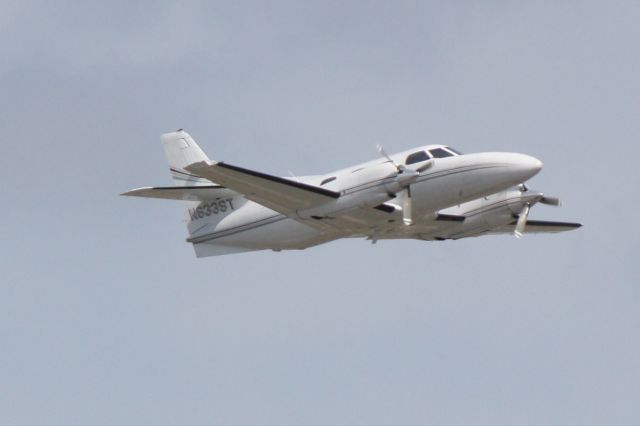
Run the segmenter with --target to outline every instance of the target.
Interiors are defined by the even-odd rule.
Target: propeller
[[[543,196],[539,201],[540,203],[553,206],[560,206],[561,203],[559,198],[555,197],[551,197]]]
[[[546,196],[542,193],[537,191],[531,191],[531,194],[536,196],[534,203],[540,202],[540,203],[553,206],[560,206],[561,202],[559,198],[555,197]],[[530,190],[525,184],[521,184],[517,187],[523,195],[523,197],[525,193],[529,194]]]
[[[398,171],[398,173],[401,173],[407,170],[405,166],[397,163],[388,155],[384,149],[381,144],[376,145],[379,154],[386,158],[389,162],[395,166]]]
[[[413,224],[412,206],[411,193],[411,189],[410,184],[398,194],[401,203],[403,220],[404,225],[409,226]]]
[[[517,238],[522,238],[524,234],[530,209],[533,205],[539,202],[540,203],[552,206],[560,206],[560,199],[556,197],[545,196],[543,193],[535,191],[530,192],[526,185],[522,184],[519,187],[522,194],[521,202],[523,202],[524,206],[519,215],[513,235]]]
[[[421,166],[415,169],[408,169],[405,165],[396,163],[386,152],[382,146],[378,143],[377,148],[380,155],[387,159],[387,161],[394,165],[397,169],[397,173],[396,177],[397,181],[403,188],[395,194],[399,202],[403,217],[403,222],[407,227],[414,223],[412,209],[411,183],[424,171],[432,167],[434,163],[433,158]]]
[[[528,215],[531,207],[529,203],[526,203],[522,211],[520,212],[514,232],[514,236],[519,239],[522,238],[526,227]]]

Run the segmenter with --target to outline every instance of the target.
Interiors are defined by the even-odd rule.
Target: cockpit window
[[[457,150],[454,149],[448,146],[446,147],[445,147],[448,151],[452,152],[458,155],[463,155],[462,153]]]
[[[454,156],[455,155],[441,148],[436,148],[430,150],[431,155],[435,158],[442,158]]]
[[[430,158],[428,154],[424,151],[420,151],[411,154],[406,158],[405,163],[407,165],[416,163],[429,160]]]

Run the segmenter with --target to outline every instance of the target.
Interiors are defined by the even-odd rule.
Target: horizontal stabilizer
[[[120,195],[173,200],[190,201],[210,201],[220,198],[237,196],[237,193],[225,187],[217,185],[209,185],[207,186],[163,187],[145,187],[136,189],[126,192]]]

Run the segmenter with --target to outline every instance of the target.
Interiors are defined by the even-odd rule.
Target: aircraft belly
[[[241,232],[221,239],[219,243],[253,248],[282,250],[285,249],[298,249],[305,248],[319,240],[324,240],[325,235],[320,231],[288,218],[283,218],[282,220],[258,227],[249,231]]]
[[[268,249],[280,250],[287,249],[302,249],[337,238],[334,236],[332,237],[314,228],[307,226],[284,216],[282,216],[268,224],[258,224],[254,227],[248,227],[237,232],[206,241],[210,244],[257,249],[255,250]]]

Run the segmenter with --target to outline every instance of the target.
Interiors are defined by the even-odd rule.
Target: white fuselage
[[[188,241],[193,243],[199,256],[205,256],[215,252],[217,246],[253,249],[300,249],[342,237],[364,236],[372,238],[413,238],[436,239],[452,238],[452,235],[429,235],[430,228],[443,230],[443,226],[433,227],[438,214],[448,209],[451,214],[464,213],[465,208],[481,212],[483,207],[491,208],[485,198],[526,181],[539,171],[543,165],[537,159],[522,154],[506,153],[478,153],[432,159],[429,167],[410,183],[415,221],[410,227],[403,223],[394,195],[401,188],[396,167],[389,161],[379,159],[319,176],[300,178],[303,182],[340,193],[340,197],[320,207],[295,211],[295,219],[274,211],[254,202],[239,198],[225,216],[214,224],[200,223],[196,220],[189,224],[190,234]],[[356,223],[338,231],[321,226],[342,215],[348,217],[348,212],[365,207],[373,208],[383,203],[396,209],[396,211],[378,213],[368,217],[366,223]],[[394,162],[401,163],[412,150],[390,156]],[[421,162],[405,166],[411,170],[419,169]],[[505,222],[512,218],[501,210],[500,215]],[[450,223],[451,228],[460,224]],[[473,225],[471,220],[465,226]]]
[[[363,237],[375,242],[382,239],[448,240],[490,234],[511,234],[520,239],[525,233],[556,233],[580,228],[580,223],[528,219],[531,207],[537,203],[558,206],[561,200],[528,189],[523,183],[540,171],[543,165],[540,161],[527,155],[510,153],[491,153],[461,154],[449,146],[432,144],[389,156],[380,145],[378,150],[382,158],[321,175],[296,178],[285,178],[210,159],[188,133],[181,129],[160,136],[175,186],[151,186],[137,188],[124,192],[124,196],[183,201],[186,205],[185,212],[189,236],[187,242],[192,243],[198,258],[267,249],[276,250],[303,249],[340,238]]]

